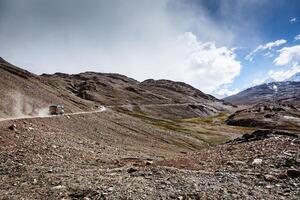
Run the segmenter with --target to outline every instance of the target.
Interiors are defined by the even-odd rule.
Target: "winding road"
[[[214,111],[217,111],[211,106],[207,105],[204,103],[178,103],[180,104],[173,103],[170,104],[148,104],[140,105],[138,106],[147,107],[160,107],[179,106],[198,105],[202,106],[207,109]],[[123,105],[105,106],[100,106],[102,107],[98,110],[92,111],[76,112],[72,113],[67,113],[63,115],[65,116],[69,116],[82,114],[86,114],[99,113],[107,111],[108,108],[121,107],[130,107],[133,105],[129,104],[125,104]],[[58,117],[61,115],[35,115],[33,116],[26,116],[7,118],[0,118],[0,122],[4,121],[8,121],[22,119],[42,118],[49,118],[54,117]]]
[[[39,115],[37,116],[26,116],[10,118],[3,118],[1,119],[0,117],[0,122],[7,121],[23,119],[41,118],[45,118],[58,117],[62,115],[45,115],[41,116]],[[86,114],[99,113],[104,112],[108,109],[104,106],[102,106],[99,110],[83,112],[77,112],[64,114],[63,116],[70,116],[75,115]]]

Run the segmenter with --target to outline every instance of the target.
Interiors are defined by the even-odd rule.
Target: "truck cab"
[[[64,113],[64,106],[62,105],[53,105],[49,106],[49,114],[52,115],[63,115]]]

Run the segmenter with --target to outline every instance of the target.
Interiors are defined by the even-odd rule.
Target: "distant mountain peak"
[[[285,81],[281,82],[275,82],[263,84],[250,88],[247,89],[235,95],[234,95],[224,98],[224,100],[233,104],[240,105],[263,103],[268,102],[272,102],[291,103],[295,105],[300,106],[300,98],[299,100],[300,92],[300,82],[296,81]]]

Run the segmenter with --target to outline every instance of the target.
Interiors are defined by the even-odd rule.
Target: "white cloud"
[[[262,56],[270,58],[274,57],[274,54],[270,53],[272,52],[268,52],[266,53]]]
[[[290,18],[289,22],[291,23],[291,24],[296,22],[297,20],[297,18],[295,16],[294,18]]]
[[[294,62],[298,61],[300,57],[300,45],[296,45],[296,46],[289,47],[285,47],[278,51],[280,53],[278,57],[273,61],[276,65],[286,65],[291,63]]]
[[[168,79],[186,82],[206,92],[211,92],[222,84],[231,83],[235,77],[239,75],[241,66],[237,59],[231,43],[235,35],[227,26],[221,25],[210,17],[204,8],[197,8],[195,13],[188,3],[184,3],[176,9],[171,5],[169,0],[152,1],[130,0],[130,4],[126,1],[113,0],[107,1],[101,0],[85,3],[79,0],[72,0],[72,4],[58,0],[53,0],[46,4],[40,3],[36,0],[29,0],[23,3],[16,1],[2,13],[0,23],[5,29],[0,29],[0,51],[4,52],[1,56],[19,66],[24,66],[35,73],[54,73],[58,71],[69,73],[78,73],[84,71],[111,72],[123,74],[141,81],[149,78],[160,79]],[[25,30],[20,34],[13,34],[20,29]],[[52,12],[41,12],[50,8]],[[40,28],[41,24],[48,24],[42,29]],[[187,33],[192,29],[193,33]]]
[[[241,88],[244,89],[249,88],[255,86],[267,83],[275,82],[280,81],[284,81],[300,71],[300,65],[297,64],[299,63],[294,63],[294,64],[289,67],[289,68],[282,70],[270,70],[266,75],[259,78],[254,79],[251,83],[248,84]]]
[[[246,88],[251,87],[258,85],[259,85],[265,82],[266,79],[262,79],[256,78],[258,79],[254,79],[251,83],[246,86]]]
[[[279,39],[281,40],[275,40],[277,41],[267,43],[263,45],[260,45],[246,56],[245,59],[251,61],[253,61],[253,58],[256,53],[259,52],[269,49],[268,50],[274,49],[272,48],[280,46],[286,43],[287,41],[283,39]]]
[[[251,82],[243,86],[242,89],[246,89],[252,87],[263,84],[263,83],[272,82],[274,81],[270,78],[268,77],[259,77],[261,78],[257,78],[255,79]]]
[[[296,73],[300,72],[300,65],[297,64],[299,63],[294,63],[289,69],[285,70],[279,70],[277,71],[271,70],[268,72],[268,76],[276,80],[277,81],[282,81],[289,78]]]
[[[228,88],[223,88],[219,89],[213,92],[215,93],[213,93],[216,97],[221,98],[223,98],[229,96],[234,95],[240,92],[240,89],[238,88],[232,89],[232,90]]]
[[[300,40],[300,34],[299,34],[295,36],[294,39],[296,40]]]
[[[187,32],[178,38],[179,46],[177,56],[177,67],[178,68],[173,68],[177,75],[180,75],[179,79],[189,83],[207,92],[211,92],[217,88],[222,85],[227,84],[232,82],[234,78],[240,74],[241,66],[240,62],[236,58],[236,54],[230,48],[224,47],[216,47],[215,43],[211,42],[207,42],[205,43],[197,40],[196,36],[192,32]],[[172,65],[175,67],[176,64]]]

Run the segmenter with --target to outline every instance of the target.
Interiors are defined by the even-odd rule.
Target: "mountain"
[[[1,58],[0,63],[0,89],[2,93],[2,97],[0,101],[0,118],[12,117],[30,115],[39,115],[46,111],[49,104],[64,104],[66,108],[66,112],[85,111],[94,110],[101,105],[110,106],[125,112],[129,112],[138,111],[143,114],[149,114],[160,117],[169,118],[206,117],[213,114],[233,109],[233,106],[204,93],[197,89],[185,83],[166,80],[156,80],[150,79],[143,82],[140,82],[120,74],[87,72],[83,73],[70,75],[61,73],[51,74],[36,75],[13,65]]]
[[[284,81],[290,81],[299,82],[300,80],[300,72],[299,72],[295,74],[289,78]]]
[[[300,118],[300,114],[299,109],[292,105],[287,104],[267,103],[259,103],[252,107],[237,111],[226,119],[226,123],[229,125],[236,126],[253,127],[257,127],[266,129],[279,130],[286,130],[298,132],[300,131],[300,125],[299,127]]]
[[[251,105],[259,103],[270,102],[290,103],[296,105],[296,106],[300,106],[300,82],[296,82],[285,81],[281,82],[276,82],[264,84],[249,88],[237,94],[224,98],[224,100],[233,104],[238,105]]]
[[[132,199],[193,199],[254,199],[261,199],[267,197],[275,199],[295,199],[299,198],[300,183],[299,156],[300,140],[297,134],[300,116],[298,109],[291,106],[277,107],[272,105],[267,107],[257,107],[251,110],[238,111],[227,120],[229,113],[234,107],[185,83],[166,80],[155,80],[151,79],[140,82],[120,74],[87,72],[73,75],[59,73],[39,76],[12,65],[0,58],[0,87],[2,95],[0,99],[0,193],[1,199],[123,199],[128,197]],[[67,111],[65,115],[51,116],[38,116],[52,103],[63,103]],[[247,119],[256,120],[259,126],[243,127],[250,124],[241,124]],[[268,89],[279,92],[281,87],[273,84]],[[264,128],[275,128],[278,119],[281,130],[267,130]],[[105,105],[106,109],[99,109],[99,105]],[[254,130],[261,126],[265,130]]]
[[[187,84],[180,82],[176,82],[168,80],[155,80],[151,79],[140,82],[120,74],[106,73],[85,72],[83,73],[73,75],[58,73],[52,75],[46,74],[41,75],[42,81],[49,86],[54,87],[60,90],[65,90],[83,99],[100,103],[104,105],[146,104],[172,104],[197,103],[201,103],[213,101],[221,101],[207,94],[205,94],[199,90]]]
[[[41,77],[24,70],[13,65],[1,58],[0,61],[0,90],[1,94],[0,103],[0,118],[5,117],[15,117],[25,115],[37,115],[42,113],[50,104],[55,103],[60,103],[66,105],[66,112],[73,112],[87,109],[91,107],[91,103],[86,101],[85,100],[65,92],[65,91],[56,89],[43,83]]]
[[[137,112],[140,114],[147,114],[158,117],[165,118],[181,118],[202,117],[206,117],[219,112],[227,111],[233,109],[233,106],[222,101],[210,95],[206,94],[195,88],[185,83],[168,80],[156,80],[150,79],[140,82],[120,74],[106,73],[87,72],[73,75],[58,73],[52,75],[44,74],[41,76],[44,83],[59,90],[68,91],[70,95],[74,95],[88,101],[94,102],[100,105],[113,106],[124,112]]]
[[[1,199],[68,199],[72,200],[87,199],[221,199],[299,199],[299,158],[300,140],[297,135],[280,131],[259,130],[252,133],[248,133],[225,145],[223,140],[218,140],[222,145],[214,146],[207,142],[221,138],[217,135],[228,129],[228,137],[232,138],[234,126],[221,126],[216,123],[204,130],[203,123],[196,127],[195,121],[188,126],[194,131],[189,133],[182,128],[176,131],[149,124],[143,120],[116,112],[107,109],[107,112],[58,116],[59,117],[21,119],[4,121],[0,122],[0,183],[1,187],[0,192]],[[171,123],[167,121],[161,121],[160,126],[174,128]],[[242,128],[238,126],[235,131],[239,136]]]

